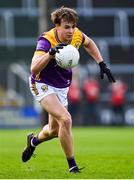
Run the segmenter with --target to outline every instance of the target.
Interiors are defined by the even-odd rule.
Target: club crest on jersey
[[[48,86],[47,85],[43,85],[41,88],[43,92],[49,91],[48,90]]]

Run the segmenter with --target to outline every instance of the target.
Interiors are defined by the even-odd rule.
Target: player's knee
[[[61,121],[60,122],[62,126],[63,127],[67,128],[67,129],[71,127],[72,125],[72,119],[70,114],[68,113],[64,114],[61,118]]]

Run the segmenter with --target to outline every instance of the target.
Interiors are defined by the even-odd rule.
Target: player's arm
[[[48,46],[48,41],[47,41],[43,39],[43,40],[41,39],[38,43],[36,52],[35,53],[32,59],[31,68],[31,72],[36,75],[44,69],[50,61],[50,60],[54,59],[55,54],[60,51],[57,50],[64,48],[62,47],[68,44],[62,43],[61,43],[57,45],[53,48],[52,49],[50,43]]]
[[[103,61],[103,59],[99,50],[94,41],[90,38],[84,34],[84,44],[83,44],[85,49],[88,53],[89,54],[93,57],[93,58],[98,64]]]
[[[110,70],[107,66],[105,62],[104,62],[101,54],[98,48],[93,40],[84,34],[84,42],[83,44],[85,49],[88,53],[89,54],[92,56],[95,61],[99,64],[100,68],[100,75],[102,80],[104,78],[104,74],[106,74],[108,78],[109,81],[111,82],[115,82],[115,80]]]
[[[50,52],[44,53],[46,52],[42,51],[41,54],[35,53],[32,59],[31,68],[31,72],[36,75],[44,69],[53,57],[53,56],[48,53]]]

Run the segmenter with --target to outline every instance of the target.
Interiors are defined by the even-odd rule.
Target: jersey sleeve
[[[36,51],[41,51],[48,52],[51,47],[51,45],[49,41],[43,37],[40,37],[38,40],[36,48]]]

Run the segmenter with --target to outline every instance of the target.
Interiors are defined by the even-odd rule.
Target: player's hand
[[[106,74],[108,78],[109,82],[115,82],[115,80],[110,70],[104,62],[103,61],[99,63],[100,69],[100,73],[101,79],[104,79],[104,74]]]
[[[66,43],[59,43],[59,44],[55,46],[55,47],[50,49],[49,52],[49,54],[53,56],[58,52],[59,52],[59,49],[63,49],[63,47],[69,45]]]

